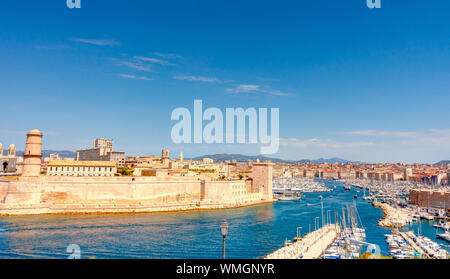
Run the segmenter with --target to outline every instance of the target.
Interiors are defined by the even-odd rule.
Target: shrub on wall
[[[128,168],[120,167],[117,169],[117,173],[123,176],[133,176],[134,170],[133,168]]]

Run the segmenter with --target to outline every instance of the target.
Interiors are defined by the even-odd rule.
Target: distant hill
[[[235,160],[239,162],[244,162],[249,160],[256,161],[256,159],[260,159],[258,160],[263,161],[269,160],[273,162],[283,162],[285,161],[279,159],[267,157],[261,155],[257,156],[251,156],[239,154],[216,154],[214,155],[206,155],[193,158],[191,160],[197,161],[201,161],[204,158],[208,158],[212,159],[216,162],[223,162],[228,161]]]
[[[324,159],[326,158],[321,158],[313,160],[305,160],[295,161],[301,163],[306,163],[310,162],[313,163],[330,163],[328,164],[337,163],[343,163],[341,164],[350,163],[362,163],[359,161],[351,161],[335,157],[336,158]]]
[[[356,163],[362,163],[358,161],[354,162],[339,158],[328,158],[330,159],[321,158],[313,160],[307,159],[300,160],[296,161],[292,160],[285,160],[277,158],[268,157],[260,155],[256,156],[252,156],[240,154],[215,154],[213,155],[207,155],[195,157],[187,160],[201,161],[204,158],[208,158],[212,159],[216,162],[224,162],[228,161],[235,160],[239,162],[245,162],[249,160],[255,161],[258,159],[262,162],[267,160],[271,161],[275,163],[330,163],[328,164],[337,163],[343,163],[343,164],[351,162]],[[43,157],[49,157],[50,154],[54,153],[58,153],[60,157],[69,158],[74,158],[76,153],[72,151],[62,150],[43,150]],[[441,161],[435,165],[447,165],[450,161]],[[17,156],[22,156],[25,151],[17,151]]]
[[[67,158],[73,158],[75,157],[75,153],[72,151],[65,151],[47,150],[42,150],[43,156],[43,158],[48,157],[49,157],[49,155],[54,153],[58,153],[60,157]],[[22,156],[24,152],[25,151],[17,151],[17,156]]]
[[[446,165],[450,164],[450,160],[445,160],[441,161],[435,164],[436,165],[446,166]]]
[[[347,163],[352,161],[345,160],[340,158],[334,158],[326,159],[322,158],[314,160],[305,159],[297,161],[289,160],[284,160],[276,158],[266,157],[261,155],[255,156],[251,156],[239,154],[216,154],[214,155],[206,155],[193,158],[190,160],[200,161],[204,158],[208,158],[212,159],[217,162],[223,162],[228,161],[235,160],[239,162],[244,162],[249,160],[256,161],[257,158],[262,162],[268,160],[277,163],[335,163]],[[359,161],[354,163],[360,163]]]

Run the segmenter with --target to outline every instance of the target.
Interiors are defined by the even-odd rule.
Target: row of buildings
[[[93,148],[89,149],[80,150],[76,151],[75,156],[75,161],[110,161],[115,162],[118,167],[125,167],[125,152],[113,151],[113,140],[100,138],[94,140],[94,144]]]
[[[274,168],[274,173],[275,177],[289,176],[328,179],[362,179],[391,182],[400,181],[409,181],[434,185],[450,185],[450,170],[449,166],[443,166],[416,164],[411,165],[403,164],[379,164],[347,163],[346,164],[338,163],[331,164],[325,163],[294,163],[292,164],[277,164]]]
[[[215,179],[244,178],[250,177],[252,172],[252,161],[242,162],[233,161],[216,163],[211,159],[205,158],[201,161],[185,161],[182,153],[175,159],[170,158],[169,150],[163,150],[160,156],[140,156],[126,157],[126,152],[114,151],[114,142],[110,139],[99,138],[94,140],[93,148],[75,151],[75,158],[63,158],[56,154],[50,154],[49,158],[45,158],[42,163],[42,172],[50,176],[116,176],[119,168],[132,168],[134,176],[194,176],[200,173],[204,176],[208,176]],[[336,163],[332,164],[300,163],[289,164],[285,163],[279,163],[274,166],[274,177],[289,176],[328,179],[362,179],[391,182],[400,181],[409,181],[434,185],[445,185],[450,184],[450,168],[446,166],[441,166],[417,164],[410,165],[402,164],[370,164],[348,163],[344,164]],[[21,173],[23,158],[17,156],[15,146],[11,144],[5,156],[1,143],[0,146],[1,173]]]

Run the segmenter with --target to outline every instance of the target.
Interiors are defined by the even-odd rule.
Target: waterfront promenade
[[[317,259],[322,255],[329,245],[331,245],[336,238],[340,231],[340,227],[333,225],[335,224],[330,224],[309,234],[295,242],[276,251],[266,256],[265,259]]]

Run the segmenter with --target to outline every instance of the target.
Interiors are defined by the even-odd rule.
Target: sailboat
[[[436,233],[436,235],[437,237],[447,241],[448,242],[450,242],[450,232],[448,231],[447,231],[443,233]]]
[[[363,191],[363,200],[367,200],[370,198],[366,196],[366,188],[364,188]],[[370,193],[369,194],[370,196]]]

